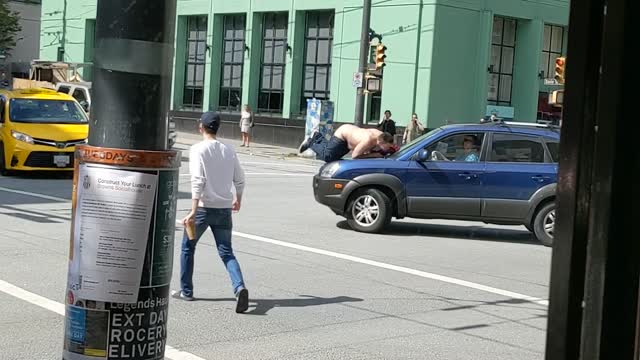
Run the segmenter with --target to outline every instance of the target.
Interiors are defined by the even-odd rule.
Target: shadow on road
[[[6,211],[1,211],[0,214],[13,217],[20,219],[37,223],[62,223],[66,221],[71,221],[70,217],[66,216],[61,216],[48,212],[37,211],[35,210],[21,209],[20,207],[1,204],[0,206],[0,210],[8,210]]]
[[[535,239],[532,233],[525,230],[518,230],[494,228],[487,228],[479,226],[444,225],[434,224],[404,223],[395,221],[391,223],[384,231],[384,235],[415,236],[430,236],[461,239],[490,241],[529,244],[536,244],[543,245]],[[337,227],[347,230],[352,230],[345,220],[338,222]]]
[[[250,311],[245,313],[249,315],[266,315],[269,310],[278,307],[304,307],[353,302],[361,302],[363,299],[344,296],[332,297],[327,298],[310,296],[308,295],[300,295],[304,298],[288,299],[250,299]],[[235,299],[231,298],[196,298],[195,301],[227,302],[235,302]]]

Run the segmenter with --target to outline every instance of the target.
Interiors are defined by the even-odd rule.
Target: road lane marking
[[[245,172],[245,175],[250,175],[271,176],[275,176],[296,177],[307,177],[311,178],[315,174],[311,173],[288,173],[266,172]],[[190,174],[180,174],[180,177],[190,177]]]
[[[45,309],[56,313],[63,316],[65,315],[65,308],[64,304],[57,302],[33,293],[27,291],[23,289],[2,280],[0,280],[0,291],[24,301],[31,303]]]
[[[252,165],[275,166],[288,167],[306,167],[316,169],[320,168],[321,166],[320,164],[316,165],[301,164],[287,163],[265,162],[259,162],[241,161],[242,166],[243,165],[247,164]]]
[[[42,194],[28,192],[2,187],[0,187],[0,191],[30,196],[44,199],[62,202],[67,202],[71,200],[63,198],[58,197],[50,196]]]
[[[307,177],[311,178],[315,174],[311,173],[279,173],[259,172],[246,172],[245,175],[254,175],[275,176],[279,176],[300,177]]]
[[[470,288],[511,298],[525,301],[545,306],[548,306],[548,300],[530,296],[463,280],[409,268],[367,259],[345,254],[330,251],[311,247],[255,235],[234,231],[233,234],[237,236],[252,240],[290,248],[336,258],[367,265],[412,275]],[[21,194],[37,197],[42,197],[46,195],[21,191]],[[176,221],[176,225],[181,225],[181,221]],[[67,198],[62,200],[69,201]]]
[[[532,303],[548,306],[548,300],[543,299],[505,290],[450,277],[395,265],[330,251],[282,241],[245,233],[233,231],[234,235],[248,239],[303,251],[336,258],[358,263],[417,276],[474,289]]]
[[[30,303],[63,316],[65,315],[65,305],[61,303],[54,301],[23,289],[0,279],[0,291],[16,298]],[[168,345],[165,346],[165,358],[173,360],[206,360],[202,358],[190,353],[179,350]]]
[[[417,276],[429,279],[474,289],[503,296],[508,298],[520,300],[544,306],[548,306],[548,300],[493,287],[455,278],[405,267],[367,259],[350,255],[306,246],[265,237],[236,231],[233,231],[233,235],[251,240],[257,241],[317,254],[336,258],[362,264]],[[176,224],[182,226],[181,221],[176,221]]]
[[[167,359],[178,360],[205,360],[205,359],[190,353],[183,351],[179,350],[168,345],[166,345],[165,348],[165,358]]]

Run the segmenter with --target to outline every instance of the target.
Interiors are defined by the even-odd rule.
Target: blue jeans
[[[344,156],[349,153],[350,150],[346,141],[333,136],[328,140],[319,133],[315,133],[315,137],[311,141],[310,149],[312,149],[316,154],[316,159],[325,161],[326,163],[340,160]]]
[[[232,214],[231,209],[198,208],[195,219],[196,227],[196,239],[190,241],[185,230],[182,241],[181,260],[181,290],[185,296],[193,296],[193,280],[192,282],[196,244],[209,226],[213,233],[219,255],[223,262],[230,276],[233,288],[234,294],[244,285],[243,277],[239,264],[234,255],[231,242],[232,236]]]

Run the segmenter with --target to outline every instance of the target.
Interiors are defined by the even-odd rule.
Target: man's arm
[[[233,210],[238,211],[240,208],[243,194],[245,186],[245,175],[244,171],[241,166],[237,155],[235,156],[234,173],[233,181],[236,191],[236,199],[233,205]]]
[[[368,154],[375,146],[375,141],[368,141],[359,143],[353,150],[352,153],[352,158],[354,159],[363,158],[363,156]]]
[[[358,159],[379,158],[385,157],[384,156],[382,153],[378,152],[371,152],[367,154],[363,154],[362,156],[358,157]]]
[[[189,169],[191,177],[191,184],[192,200],[190,213],[182,220],[184,225],[194,220],[198,208],[199,202],[202,196],[206,182],[206,178],[204,174],[204,168],[200,154],[192,148],[190,152],[189,163]]]
[[[201,154],[197,151],[192,148],[190,152],[189,163],[189,168],[191,179],[191,184],[192,200],[199,200],[202,196],[205,186],[206,182],[206,178],[204,174],[204,165],[202,161]]]

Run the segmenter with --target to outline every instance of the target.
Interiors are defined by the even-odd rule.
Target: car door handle
[[[536,175],[537,176],[532,176],[531,179],[534,179],[532,180],[542,183],[540,182],[544,182],[550,179],[548,176]]]
[[[461,173],[457,175],[465,179],[466,180],[470,180],[478,178],[476,174],[466,173]]]

